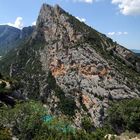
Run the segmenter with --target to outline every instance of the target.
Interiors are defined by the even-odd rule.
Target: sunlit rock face
[[[45,47],[40,53],[40,60],[42,63],[42,68],[47,74],[49,70],[55,78],[57,83],[66,94],[66,96],[74,97],[77,107],[81,110],[76,110],[75,122],[79,127],[80,123],[81,116],[89,114],[95,126],[99,126],[102,124],[108,104],[109,99],[121,100],[127,98],[134,98],[138,97],[138,90],[132,90],[125,84],[126,82],[121,75],[117,72],[115,72],[114,66],[109,65],[108,61],[98,54],[95,50],[90,43],[84,41],[85,33],[77,30],[73,26],[69,21],[69,17],[65,11],[58,6],[52,7],[48,5],[43,5],[39,15],[37,24],[38,28],[42,27],[46,43]],[[128,59],[133,57],[133,55],[130,51],[126,50],[117,44],[113,52],[115,53],[124,59],[126,59],[126,64]],[[104,40],[103,42],[100,42],[100,47],[105,46]],[[85,105],[86,111],[83,109],[81,104]],[[50,105],[51,109],[55,103]],[[110,45],[106,48],[114,47]],[[131,62],[129,62],[131,66]],[[51,98],[48,99],[51,100]]]

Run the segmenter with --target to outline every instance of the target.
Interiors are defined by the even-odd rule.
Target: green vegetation
[[[100,95],[99,96],[96,92],[94,96],[101,100],[102,102],[104,99],[104,97]]]
[[[5,75],[9,75],[9,73],[12,74],[12,77],[17,80],[21,82],[20,83],[24,89],[28,94],[31,99],[38,99],[39,95],[40,87],[40,80],[41,82],[44,76],[44,72],[42,70],[42,66],[40,61],[40,57],[39,50],[41,50],[45,45],[44,40],[35,39],[33,40],[27,40],[23,43],[21,43],[19,47],[16,49],[10,51],[0,62],[0,71]],[[10,72],[10,68],[12,68],[12,72]],[[24,82],[25,81],[27,82]]]
[[[44,116],[48,115],[47,111],[40,102],[31,101],[29,102],[25,102],[17,104],[14,108],[12,108],[4,107],[0,109],[0,126],[2,126],[0,130],[0,139],[2,136],[2,140],[10,140],[11,138],[10,139],[11,134],[15,135],[18,138],[22,140],[31,140],[29,139],[38,140],[46,140],[46,138],[49,140],[68,140],[66,139],[73,140],[90,140],[92,139],[99,140],[103,139],[104,135],[108,133],[107,129],[97,129],[97,131],[89,131],[90,127],[86,127],[89,123],[87,120],[87,125],[85,121],[84,124],[87,130],[86,131],[88,132],[86,132],[82,130],[77,130],[65,129],[69,131],[64,131],[66,126],[70,127],[70,123],[65,120],[61,118],[54,118],[53,121],[47,122],[43,122],[45,121],[41,118]],[[11,132],[5,130],[9,130],[9,127],[12,128]],[[5,125],[5,129],[1,129],[4,127]]]
[[[90,39],[88,40],[93,39],[97,39],[97,42],[100,37],[99,32],[98,32],[89,26],[87,25],[83,22],[81,22],[73,16],[68,13],[67,12],[67,16],[70,18],[68,20],[71,24],[75,30],[76,31],[83,33],[86,33],[85,38]]]
[[[115,103],[112,103],[110,110],[109,108],[108,117],[108,123],[111,127],[112,130],[116,133],[121,133],[127,131],[125,130],[133,131],[137,133],[140,133],[140,99],[133,99],[129,100],[126,100]]]
[[[29,94],[29,97],[32,99],[38,99],[40,90],[40,83],[39,83],[42,79],[42,77],[38,75],[42,75],[44,74],[42,70],[42,66],[40,60],[40,55],[38,50],[43,48],[44,46],[44,42],[33,41],[31,45],[30,45],[27,43],[23,48],[22,47],[20,52],[19,50],[18,61],[17,59],[18,67],[17,65],[18,70],[15,74],[14,77],[20,81],[20,80],[24,79],[26,82],[24,86]]]
[[[41,122],[40,118],[44,115],[47,114],[47,111],[43,108],[41,104],[37,102],[31,101],[26,103],[18,104],[12,109],[5,107],[1,108],[0,111],[0,126],[4,126],[7,125],[7,129],[9,125],[12,125],[13,132],[12,133],[22,139],[28,139],[35,135],[37,130],[39,130],[39,129]]]
[[[81,120],[82,124],[82,128],[85,130],[87,131],[85,132],[90,132],[94,130],[95,129],[94,126],[89,117],[83,117],[82,122]]]
[[[21,84],[16,80],[10,77],[7,77],[3,76],[0,72],[0,94],[5,94],[10,95],[11,92],[15,90],[18,90],[21,86]],[[8,88],[6,87],[8,84]]]
[[[1,94],[7,94],[11,92],[11,89],[6,89],[5,86],[6,88],[6,83],[4,82],[3,81],[0,85],[0,96],[1,98]]]
[[[0,91],[6,87],[6,83],[2,81],[0,85]]]
[[[16,57],[16,51],[15,50],[11,50],[6,56],[4,56],[0,62],[0,70],[4,75],[8,75],[10,70],[10,66],[16,59],[15,55]]]
[[[99,140],[104,140],[104,136],[108,134],[120,134],[127,131],[131,132],[135,132],[136,133],[131,133],[131,136],[137,133],[140,133],[140,110],[139,112],[140,106],[140,100],[138,99],[132,99],[134,100],[130,100],[120,101],[116,103],[112,103],[111,107],[108,112],[108,117],[103,127],[99,128],[95,128],[89,117],[83,117],[81,125],[82,129],[83,130],[78,130],[73,128],[71,123],[65,118],[58,118],[57,116],[53,116],[51,117],[53,118],[48,121],[44,120],[44,117],[49,116],[50,116],[48,113],[46,108],[44,108],[42,103],[35,101],[30,101],[26,102],[18,103],[13,107],[15,108],[11,108],[4,106],[0,108],[0,139],[3,140],[11,140],[11,136],[14,135],[18,138],[22,140],[31,140],[29,139],[38,140],[45,140],[47,136],[48,140],[58,140],[60,139],[65,140],[69,139],[70,140],[92,140],[90,139]]]

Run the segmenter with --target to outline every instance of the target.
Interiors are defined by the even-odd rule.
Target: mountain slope
[[[23,86],[22,90],[24,95],[33,99],[41,99],[43,103],[47,105],[49,109],[49,112],[59,115],[65,115],[71,117],[77,127],[81,127],[81,121],[84,116],[89,117],[95,126],[98,127],[102,125],[106,116],[106,111],[109,106],[110,101],[135,98],[139,98],[140,94],[140,72],[140,59],[134,53],[114,42],[109,38],[81,22],[66,12],[57,5],[53,7],[49,5],[43,4],[37,22],[37,26],[30,39],[24,44],[7,54],[0,62],[0,70],[3,72],[8,72],[10,76],[20,80]]]
[[[6,25],[0,25],[0,56],[2,56],[6,54],[7,52],[13,48],[17,47],[21,42],[22,41],[24,40],[32,34],[34,27],[26,27],[21,30],[14,27],[13,27]]]
[[[132,50],[136,55],[140,56],[140,50]]]
[[[11,27],[7,25],[0,25],[0,55],[2,55],[6,53],[10,48],[11,46],[15,46],[16,43],[20,35],[20,30],[13,27]]]

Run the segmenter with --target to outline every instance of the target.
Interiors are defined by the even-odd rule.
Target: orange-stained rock
[[[88,95],[82,95],[82,100],[83,104],[88,108],[86,109],[91,109],[89,108],[93,107],[94,104],[96,104],[96,100],[95,99],[91,99]]]
[[[100,71],[99,74],[100,76],[104,76],[108,74],[108,70],[106,68],[102,68],[104,69]]]
[[[66,70],[63,64],[62,64],[58,67],[52,67],[51,70],[53,76],[55,77],[66,74]]]

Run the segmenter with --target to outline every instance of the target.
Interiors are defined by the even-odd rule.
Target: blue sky
[[[1,0],[0,3],[0,24],[7,24],[20,28],[27,26],[32,25],[33,22],[36,21],[42,3],[47,3],[53,5],[58,4],[64,9],[76,17],[83,21],[97,30],[105,34],[110,37],[115,41],[116,41],[120,44],[130,49],[140,49],[140,0]]]

